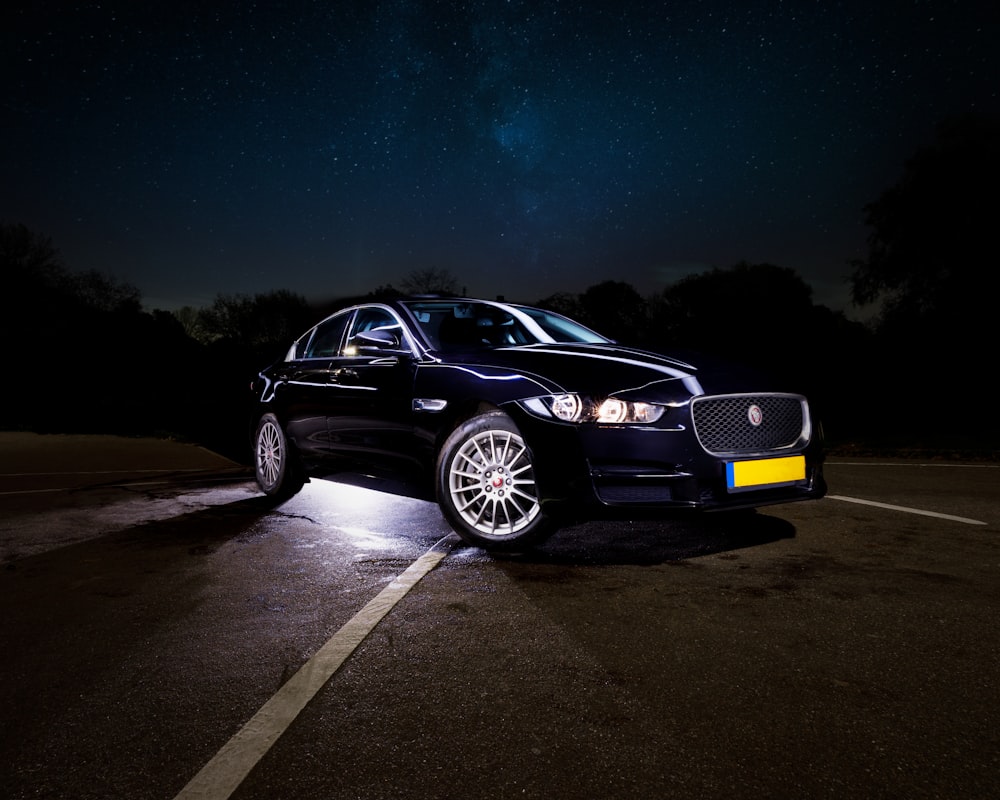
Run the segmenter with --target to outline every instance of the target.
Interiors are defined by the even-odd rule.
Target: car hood
[[[556,343],[478,350],[442,356],[445,362],[458,365],[484,367],[530,375],[551,391],[611,394],[627,399],[644,399],[650,402],[671,402],[678,398],[722,392],[762,391],[761,381],[745,370],[702,356],[697,357],[698,367],[688,359],[612,344]]]

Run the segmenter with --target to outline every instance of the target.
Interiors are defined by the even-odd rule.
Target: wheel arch
[[[439,426],[435,436],[433,456],[435,464],[441,452],[443,445],[455,430],[465,422],[479,415],[492,412],[503,412],[502,408],[492,402],[480,399],[469,399],[469,400],[456,404],[450,410],[451,412],[445,422]]]

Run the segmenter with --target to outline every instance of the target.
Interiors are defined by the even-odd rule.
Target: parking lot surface
[[[6,717],[0,736],[0,776],[7,798],[176,798],[328,646],[415,563],[437,548],[443,557],[389,606],[267,746],[238,765],[239,778],[229,789],[210,783],[206,798],[506,798],[681,797],[993,798],[1000,766],[1000,694],[995,679],[1000,593],[1000,473],[995,466],[870,459],[830,460],[830,498],[743,514],[573,526],[529,554],[501,559],[453,542],[436,506],[409,497],[317,482],[277,509],[263,503],[245,466],[182,443],[47,440],[35,461],[0,434],[6,474],[0,476],[0,641],[0,698]]]

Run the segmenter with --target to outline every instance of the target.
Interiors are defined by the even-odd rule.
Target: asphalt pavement
[[[183,473],[241,469],[245,466],[198,445],[170,439],[84,434],[46,434],[0,431],[0,454],[3,460],[0,476],[8,477],[26,473],[66,473],[87,474],[176,472]]]
[[[218,800],[297,798],[560,798],[668,797],[686,800],[822,797],[993,800],[1000,763],[996,685],[998,466],[859,458],[827,462],[831,494],[821,501],[766,508],[758,514],[571,526],[533,553],[505,559],[457,546],[379,621],[282,733],[232,792],[200,795]],[[275,509],[266,504],[247,467],[189,442],[128,438],[0,433],[0,640],[8,644],[0,661],[0,780],[5,798],[174,799],[244,731],[276,731],[256,726],[298,686],[293,677],[313,674],[373,610],[386,611],[385,596],[449,531],[434,503],[318,481]]]
[[[80,434],[41,434],[29,432],[0,432],[0,562],[4,564],[56,548],[91,539],[141,522],[168,517],[178,513],[178,508],[206,507],[231,502],[234,496],[259,496],[251,468],[198,445],[169,439]]]

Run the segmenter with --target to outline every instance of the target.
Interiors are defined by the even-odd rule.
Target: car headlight
[[[646,424],[655,422],[660,419],[665,410],[664,406],[641,402],[627,401],[614,397],[596,397],[571,393],[539,397],[524,401],[524,405],[536,415],[554,417],[562,421],[576,423],[594,422],[604,424]]]

